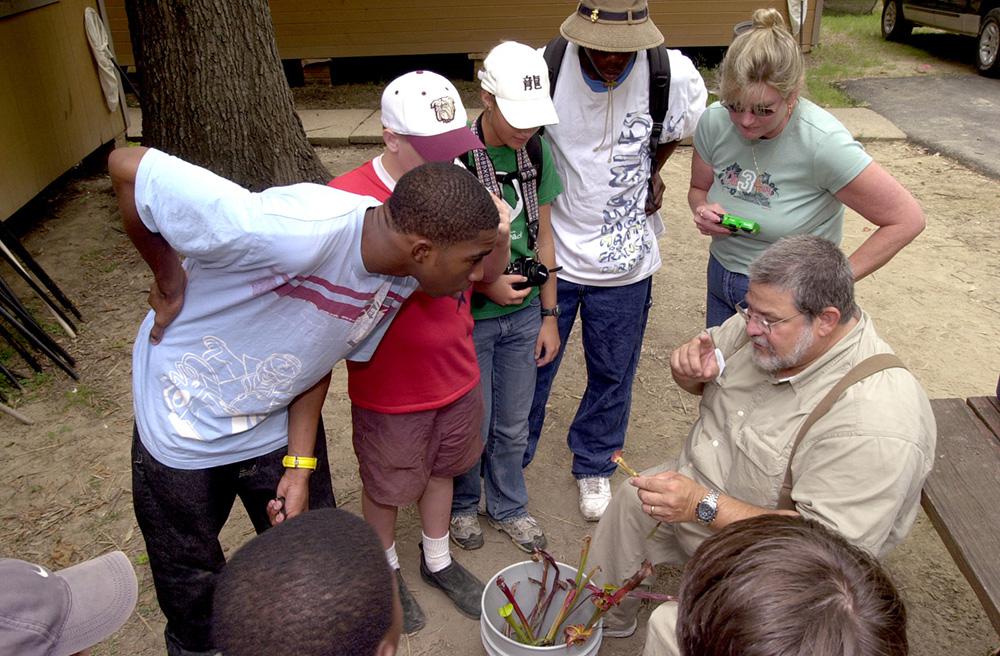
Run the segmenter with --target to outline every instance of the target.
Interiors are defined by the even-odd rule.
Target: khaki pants
[[[678,606],[677,602],[666,602],[657,607],[649,617],[643,656],[681,656],[676,634]]]
[[[662,524],[652,537],[646,538],[657,522],[644,512],[635,488],[625,480],[616,490],[594,533],[587,568],[599,565],[601,569],[593,581],[599,586],[609,583],[619,585],[638,570],[643,560],[647,559],[655,565],[662,564],[682,566],[690,556],[678,545],[672,525]],[[605,628],[626,628],[636,620],[640,601],[626,598],[621,605],[608,611],[604,617]],[[650,475],[663,471],[675,469],[677,463],[670,461],[660,466],[644,471],[642,475]],[[651,576],[644,584],[651,585],[653,581]]]

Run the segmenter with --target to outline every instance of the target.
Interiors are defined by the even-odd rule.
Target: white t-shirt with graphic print
[[[559,277],[578,284],[601,286],[621,286],[642,280],[656,271],[661,263],[657,239],[663,228],[658,212],[647,216],[644,210],[650,172],[649,139],[653,124],[649,112],[649,66],[645,51],[639,52],[631,71],[620,85],[610,91],[594,91],[585,81],[578,57],[578,47],[571,42],[566,49],[553,98],[560,122],[545,129],[565,191],[552,203],[552,224],[555,237],[556,262],[563,267]],[[660,143],[682,140],[693,133],[708,98],[704,82],[691,61],[677,50],[668,50],[671,72],[669,102]]]
[[[184,259],[188,278],[183,307],[156,346],[148,342],[154,316],[152,310],[141,324],[133,350],[133,392],[136,419],[141,442],[159,462],[178,469],[198,469],[233,463],[274,451],[287,443],[287,404],[313,385],[342,358],[369,359],[401,303],[417,286],[416,279],[368,273],[363,265],[360,246],[365,211],[379,202],[320,185],[300,184],[253,193],[208,171],[152,149],[140,162],[134,194],[142,223],[163,236]]]

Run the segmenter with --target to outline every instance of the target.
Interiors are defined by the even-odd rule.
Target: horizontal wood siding
[[[62,0],[56,3],[0,19],[0,171],[0,220],[4,220],[58,177],[100,146],[125,131],[122,112],[108,112],[84,29],[84,9],[97,3],[84,0]]]
[[[576,3],[563,1],[502,3],[491,0],[386,0],[378,2],[355,0],[272,0],[270,4],[280,55],[285,59],[448,53],[482,53],[503,40],[511,39],[539,46],[558,33],[559,24],[576,8]],[[651,14],[671,47],[726,46],[731,42],[734,24],[750,18],[753,10],[761,6],[776,6],[788,17],[785,2],[754,0],[653,0],[650,4]],[[124,65],[134,65],[123,0],[105,0],[118,60]],[[802,41],[806,49],[814,43],[812,14],[818,0],[809,0],[807,19]]]

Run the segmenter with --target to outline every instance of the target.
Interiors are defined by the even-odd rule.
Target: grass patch
[[[856,104],[837,87],[844,80],[871,77],[897,77],[921,74],[928,68],[941,66],[939,47],[951,42],[951,37],[934,30],[918,30],[912,39],[920,46],[885,41],[880,32],[881,2],[874,13],[865,15],[844,15],[825,13],[822,18],[819,43],[806,55],[807,69],[807,97],[822,106],[831,107],[852,106]]]
[[[15,374],[28,375],[28,378],[19,378],[23,391],[10,384],[6,378],[0,379],[0,390],[9,400],[9,404],[16,407],[22,399],[34,398],[40,390],[52,381],[53,375],[47,372],[35,373],[22,364],[18,358],[16,367],[12,370]],[[11,370],[11,364],[4,364]]]

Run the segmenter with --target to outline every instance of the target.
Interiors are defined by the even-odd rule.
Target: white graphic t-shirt
[[[153,312],[142,322],[133,350],[133,390],[136,419],[141,442],[157,460],[173,468],[192,469],[224,465],[268,453],[287,443],[287,405],[314,384],[341,359],[368,360],[400,304],[417,286],[416,279],[370,274],[362,265],[360,243],[365,211],[379,202],[320,185],[300,184],[252,193],[203,169],[151,149],[141,161],[134,194],[141,219],[150,230],[160,233],[183,257],[188,279],[183,309],[166,329],[159,345],[149,344]]]
[[[552,204],[552,219],[557,261],[563,268],[558,277],[580,284],[600,286],[621,286],[642,280],[656,271],[661,263],[657,238],[663,229],[658,212],[647,216],[644,209],[650,173],[649,139],[653,123],[649,111],[649,66],[645,51],[639,52],[632,68],[622,83],[610,91],[595,91],[586,83],[579,62],[577,45],[567,45],[553,99],[561,122],[545,128],[565,190]],[[680,140],[692,135],[708,96],[702,78],[690,60],[677,50],[669,50],[671,81],[668,107],[660,143]]]

